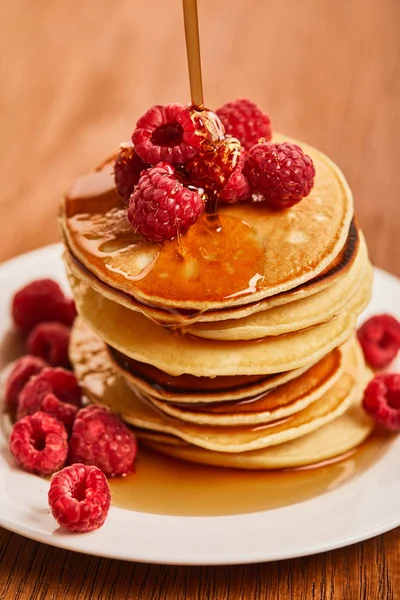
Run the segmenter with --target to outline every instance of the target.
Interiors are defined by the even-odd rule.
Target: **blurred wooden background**
[[[95,165],[129,137],[138,116],[151,104],[190,100],[180,0],[3,0],[0,4],[0,108],[1,130],[0,159],[0,260],[59,239],[55,217],[60,196],[74,177]],[[205,96],[207,105],[215,108],[229,99],[245,95],[257,101],[271,115],[275,128],[319,147],[339,163],[353,187],[359,219],[366,232],[374,262],[400,274],[400,237],[398,233],[398,209],[400,148],[400,71],[399,67],[400,5],[397,0],[278,0],[199,0]]]
[[[190,101],[180,0],[1,0],[0,5],[0,260],[59,239],[56,218],[59,198],[74,177],[95,165],[130,136],[136,120],[150,104]],[[322,149],[341,165],[354,191],[359,220],[366,233],[373,262],[400,275],[399,194],[400,143],[400,1],[392,0],[199,0],[205,97],[211,109],[242,95],[254,99],[272,116],[274,128]],[[291,598],[306,600],[313,598],[383,600],[400,598],[399,531],[353,547],[313,558],[251,568],[187,569],[136,566],[92,559],[44,548],[3,531],[0,535],[0,598],[140,598],[184,598],[237,599],[263,598],[268,588],[268,600]]]

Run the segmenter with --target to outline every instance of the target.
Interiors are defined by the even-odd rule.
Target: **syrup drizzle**
[[[183,0],[183,6],[185,33],[187,54],[189,74],[192,105],[198,110],[204,110],[203,91],[200,52],[199,32],[198,21],[197,0]]]
[[[79,179],[66,197],[67,234],[73,244],[68,244],[73,252],[77,249],[80,253],[75,257],[80,264],[90,264],[101,281],[106,282],[112,280],[122,292],[130,295],[135,288],[149,297],[156,297],[161,288],[164,300],[163,310],[168,310],[168,305],[174,305],[176,301],[195,301],[199,299],[204,301],[242,296],[261,288],[265,256],[264,246],[256,230],[240,217],[233,216],[229,206],[220,211],[218,223],[211,235],[208,219],[203,214],[185,235],[162,245],[145,241],[135,234],[126,217],[126,211],[113,185],[110,169],[106,168]],[[177,315],[177,321],[184,326],[195,321],[201,312],[194,311],[186,315]]]

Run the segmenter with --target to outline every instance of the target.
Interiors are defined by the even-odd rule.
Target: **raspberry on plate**
[[[70,329],[64,325],[56,322],[47,322],[36,325],[30,333],[27,342],[27,349],[30,354],[43,358],[52,366],[69,367],[70,365],[68,353],[70,333]]]
[[[255,191],[259,192],[272,207],[279,209],[289,208],[299,202],[311,192],[314,184],[315,169],[312,159],[302,151],[299,146],[287,142],[276,144],[268,142],[262,142],[252,147],[248,154],[244,172]]]
[[[396,357],[400,348],[400,323],[393,316],[384,314],[374,316],[366,321],[360,328],[357,333],[358,339],[362,348],[366,362],[374,369],[381,369],[387,367]]]
[[[101,469],[106,476],[125,475],[132,470],[137,451],[136,438],[126,425],[114,414],[104,408],[92,405],[79,411],[74,423],[69,448],[69,463],[81,462],[87,465],[94,465]]]
[[[120,196],[126,201],[128,200],[132,193],[135,186],[138,182],[142,171],[148,168],[151,165],[145,164],[135,151],[134,147],[130,145],[125,145],[120,148],[120,150],[114,164],[114,178],[117,190]]]
[[[66,298],[58,283],[50,279],[41,279],[34,281],[20,289],[13,297],[11,310],[14,323],[19,330],[25,335],[29,333],[35,325],[44,322],[55,321],[63,324],[67,326],[71,326],[75,318],[76,314],[75,306],[73,300]]]
[[[223,124],[227,134],[237,138],[245,149],[248,150],[262,138],[266,141],[270,141],[272,136],[271,122],[270,117],[261,110],[255,103],[248,99],[243,98],[232,101],[225,104],[220,108],[216,112]]]
[[[206,193],[217,193],[220,200],[224,202],[231,203],[241,200],[247,199],[251,193],[249,184],[243,173],[245,158],[244,150],[238,140],[232,137],[228,137],[217,145],[204,145],[198,157],[191,161],[185,166],[188,173],[192,184],[206,190]]]
[[[400,374],[388,373],[383,373],[375,376],[373,380],[369,383],[364,393],[363,406],[365,410],[375,421],[391,431],[400,431]]]
[[[162,161],[175,165],[184,164],[196,155],[200,146],[202,138],[196,130],[195,124],[192,119],[189,107],[175,103],[166,105],[156,105],[147,110],[145,114],[137,121],[136,128],[132,135],[132,141],[136,152],[145,163],[154,165]]]
[[[15,412],[17,408],[19,394],[31,377],[41,372],[45,368],[49,366],[41,357],[27,355],[18,359],[14,364],[5,384],[5,393],[4,391],[5,403],[8,410]]]
[[[19,395],[17,416],[19,420],[26,415],[31,415],[39,411],[49,412],[64,422],[67,426],[71,425],[78,408],[81,406],[81,399],[82,393],[74,374],[61,368],[46,368],[29,380],[24,387]],[[59,404],[55,403],[55,399],[58,399]],[[50,394],[51,398],[47,398]]]
[[[110,507],[111,495],[107,479],[100,469],[94,466],[88,466],[81,464],[74,464],[65,468],[52,476],[48,497],[49,504],[53,515],[59,525],[73,532],[88,532],[100,528],[104,523]]]
[[[10,450],[13,455],[21,466],[26,470],[41,475],[48,475],[56,471],[63,466],[66,460],[68,452],[67,432],[63,424],[54,417],[43,412],[39,412],[25,417],[17,422],[13,427],[10,437]]]
[[[155,241],[172,240],[179,234],[184,234],[203,212],[204,206],[203,200],[198,193],[183,186],[176,178],[174,168],[165,162],[144,171],[130,199],[127,216],[130,223],[135,231],[148,241]]]

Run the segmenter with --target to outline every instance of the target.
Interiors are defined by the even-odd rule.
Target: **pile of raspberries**
[[[124,475],[132,471],[137,449],[136,439],[130,430],[117,416],[106,409],[93,405],[85,405],[81,389],[74,374],[70,369],[68,354],[70,330],[76,315],[74,301],[66,297],[57,283],[49,279],[41,279],[33,282],[18,291],[13,298],[11,310],[15,328],[24,336],[28,354],[23,356],[14,363],[5,384],[5,406],[15,422],[10,437],[10,451],[24,470],[43,476],[53,474],[48,497],[51,510],[58,523],[71,531],[84,532],[99,528],[104,523],[109,510],[111,497],[107,477]]]
[[[295,143],[272,143],[271,120],[255,103],[247,99],[239,99],[224,105],[214,113],[206,109],[201,113],[181,104],[154,105],[138,120],[132,136],[132,144],[123,144],[114,165],[114,174],[117,191],[128,204],[128,218],[134,230],[146,240],[159,242],[174,239],[177,235],[186,233],[203,212],[206,198],[212,197],[223,203],[234,203],[248,200],[255,196],[272,209],[286,209],[299,202],[310,193],[314,183],[315,170],[312,160]]]
[[[389,367],[396,357],[400,349],[400,323],[392,315],[382,314],[368,319],[359,329],[357,333],[358,339],[363,351],[367,364],[376,371],[381,371]],[[386,429],[393,431],[400,431],[400,374],[384,372],[379,372],[369,383],[364,393],[363,408],[374,420]]]

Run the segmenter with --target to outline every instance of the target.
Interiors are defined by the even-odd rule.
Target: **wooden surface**
[[[180,0],[84,0],[4,0],[0,4],[0,108],[1,130],[0,159],[0,260],[59,239],[56,218],[58,199],[70,181],[114,151],[119,142],[129,137],[137,117],[151,104],[189,100]],[[373,262],[400,275],[399,194],[400,134],[400,84],[399,53],[400,3],[396,0],[301,0],[262,1],[258,0],[199,0],[206,104],[213,108],[232,98],[245,95],[257,101],[271,114],[275,128],[319,147],[340,164],[353,188],[359,220],[366,234]],[[313,557],[265,565],[210,568],[183,568],[130,564],[82,556],[46,547],[1,530],[0,537],[0,599],[118,599],[217,600],[354,599],[383,600],[400,598],[399,530],[355,546]]]

